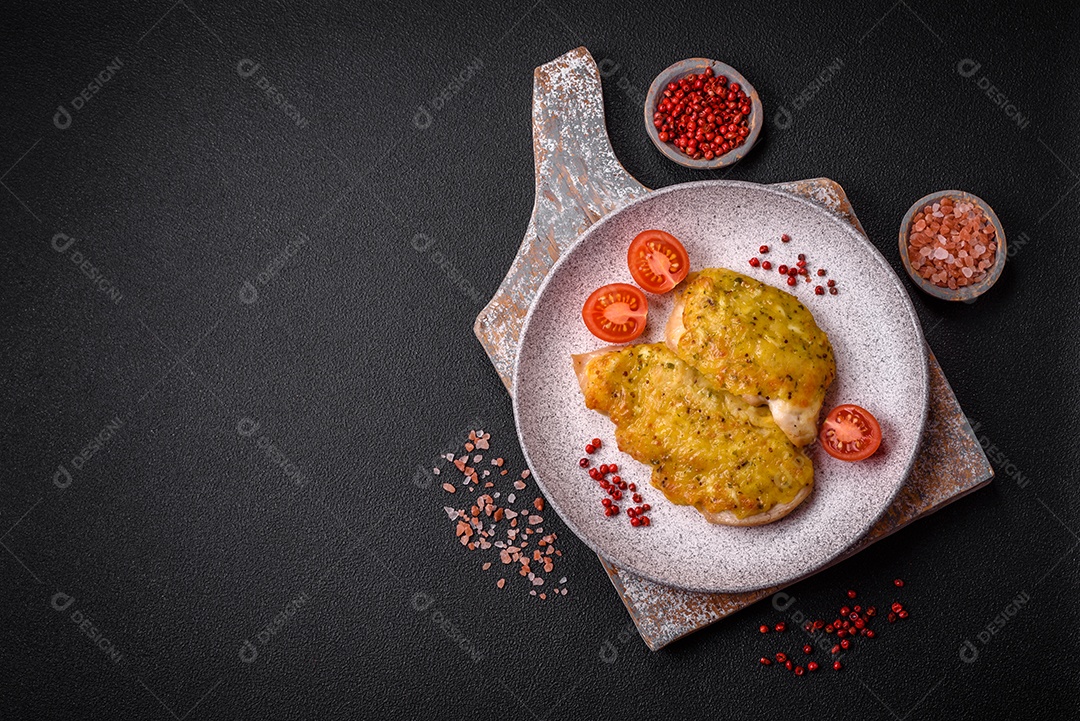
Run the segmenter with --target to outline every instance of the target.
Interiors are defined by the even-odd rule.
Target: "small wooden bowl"
[[[899,241],[900,257],[909,276],[920,289],[933,296],[945,300],[971,302],[984,293],[997,281],[1001,274],[1007,258],[1007,250],[1005,234],[1000,221],[990,206],[980,198],[968,192],[956,190],[942,190],[925,196],[912,205],[904,217],[899,230]],[[975,284],[953,289],[938,286],[929,280],[922,278],[912,266],[908,254],[908,241],[913,215],[926,205],[931,205],[946,197],[950,197],[957,201],[973,203],[983,211],[995,229],[997,246],[994,265],[987,269],[985,276]]]
[[[658,75],[651,84],[645,101],[644,118],[647,132],[654,145],[669,159],[681,165],[695,169],[714,170],[735,164],[747,154],[758,140],[763,124],[763,112],[761,100],[756,90],[737,70],[722,62],[705,58],[690,58],[672,64]],[[739,84],[751,101],[751,111],[748,119],[749,131],[744,143],[726,153],[711,160],[689,158],[672,144],[660,140],[658,131],[653,124],[653,115],[663,91],[669,83],[692,73],[699,74],[708,67],[712,67],[714,74],[726,76],[731,81]]]

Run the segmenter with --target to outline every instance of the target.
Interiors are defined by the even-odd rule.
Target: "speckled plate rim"
[[[512,406],[518,440],[528,467],[533,470],[533,477],[549,503],[571,531],[599,556],[622,569],[659,584],[692,592],[719,593],[741,593],[778,585],[787,585],[809,576],[832,563],[859,542],[886,512],[909,477],[916,461],[924,434],[929,407],[929,364],[922,327],[907,290],[902,281],[877,248],[861,233],[841,218],[810,199],[762,184],[730,180],[703,180],[678,184],[655,190],[608,213],[587,229],[556,260],[536,291],[521,328],[518,350],[513,363]],[[918,441],[912,448],[901,475],[901,480],[881,505],[880,510],[863,525],[849,544],[820,559],[813,565],[796,573],[750,585],[727,587],[702,587],[678,584],[659,578],[648,570],[607,553],[587,534],[583,533],[559,505],[543,480],[543,474],[537,471],[522,433],[521,410],[518,400],[518,382],[522,351],[534,313],[548,285],[573,253],[596,232],[621,213],[655,197],[688,189],[708,186],[749,188],[791,200],[806,207],[811,213],[826,218],[865,249],[887,273],[902,298],[919,345],[923,350],[918,368],[920,386]]]
[[[715,170],[734,165],[748,155],[759,139],[764,123],[764,112],[760,96],[754,86],[736,69],[722,61],[701,57],[683,59],[672,64],[656,75],[647,92],[644,107],[644,117],[646,132],[656,148],[669,160],[685,167],[698,170]],[[652,121],[658,96],[671,79],[702,70],[707,66],[713,68],[714,73],[727,76],[741,85],[751,100],[751,112],[749,118],[749,133],[744,143],[711,160],[689,158],[674,146],[659,139],[659,134]]]
[[[1007,257],[1007,241],[1003,226],[992,207],[982,198],[968,191],[950,189],[929,193],[914,203],[903,217],[899,230],[899,248],[901,260],[908,276],[919,289],[933,297],[950,302],[960,302],[971,303],[984,294],[996,283],[1002,274]],[[998,246],[994,264],[984,278],[976,284],[956,289],[942,288],[919,276],[912,266],[908,252],[908,243],[909,231],[914,213],[923,206],[930,205],[947,196],[957,197],[977,203],[985,213],[995,229]]]

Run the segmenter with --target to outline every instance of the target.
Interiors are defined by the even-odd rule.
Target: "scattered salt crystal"
[[[948,257],[949,255],[948,251],[944,248],[939,247],[934,250],[933,256],[935,259],[942,260]]]
[[[557,533],[544,534],[543,517],[535,513],[544,510],[544,498],[538,497],[529,502],[522,499],[524,507],[515,511],[510,506],[519,500],[514,492],[506,494],[507,506],[495,506],[495,499],[502,497],[502,492],[481,490],[474,499],[464,500],[466,510],[442,507],[449,520],[456,522],[455,538],[469,550],[488,550],[494,547],[502,564],[512,564],[518,575],[527,577],[532,586],[544,586],[544,578],[536,576],[530,566],[540,562],[544,574],[548,577],[553,573],[555,559],[564,555],[554,547]],[[458,456],[453,453],[440,453],[439,458],[451,461],[463,475],[461,485],[472,493],[481,479],[493,475],[492,471],[472,467],[485,459],[480,453],[472,454],[473,448],[488,450],[490,435],[480,430],[469,432],[469,439],[464,444],[469,453]],[[498,540],[495,523],[485,527],[481,513],[498,521],[505,519],[510,527],[502,534],[508,541]],[[527,467],[513,483],[515,489],[521,491],[528,487],[524,480],[532,475]],[[507,475],[504,458],[489,458],[490,465],[499,469],[501,475]],[[448,482],[441,485],[448,493],[457,493],[456,485]],[[529,539],[538,543],[542,548],[525,550],[529,543]],[[499,578],[495,585],[502,590],[506,584],[506,578]],[[487,561],[482,564],[482,570],[488,571],[494,563]],[[566,588],[553,591],[555,595],[566,595]],[[484,489],[493,488],[494,484],[489,481],[482,485]],[[441,468],[433,467],[433,475],[441,475]],[[544,600],[552,592],[539,594]],[[567,580],[564,575],[558,583],[565,584]],[[530,595],[537,596],[537,591],[531,590]]]

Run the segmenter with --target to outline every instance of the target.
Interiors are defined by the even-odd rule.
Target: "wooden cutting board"
[[[524,319],[540,285],[556,260],[585,230],[604,215],[651,191],[626,172],[613,152],[606,130],[600,75],[592,56],[583,46],[536,69],[534,78],[533,129],[535,164],[535,201],[532,217],[516,257],[498,291],[476,319],[474,330],[508,390],[512,388],[512,370]],[[904,488],[872,530],[836,563],[991,481],[994,472],[930,349],[930,408],[919,456]],[[738,594],[693,593],[660,585],[621,570],[600,559],[646,644],[654,651],[776,592],[779,587]],[[777,189],[814,200],[865,234],[842,188],[832,180],[818,178],[773,185]]]

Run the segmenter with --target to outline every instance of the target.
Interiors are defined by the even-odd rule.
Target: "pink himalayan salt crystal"
[[[996,232],[982,208],[972,202],[962,202],[946,197],[935,203],[926,205],[913,214],[909,234],[908,258],[915,273],[943,287],[958,288],[977,282],[986,276],[988,270],[994,263],[997,245],[994,241]]]

